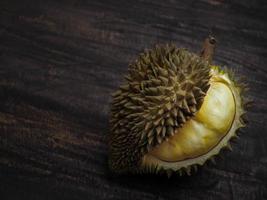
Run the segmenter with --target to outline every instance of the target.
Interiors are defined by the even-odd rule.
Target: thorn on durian
[[[185,171],[188,176],[192,175],[191,174],[191,166],[189,166],[185,168]]]
[[[161,135],[160,134],[162,130],[162,126],[158,126],[156,129],[157,135]]]
[[[226,147],[231,151],[233,151],[232,147],[230,143],[228,143]]]
[[[165,106],[169,112],[170,109],[171,110],[172,107],[171,102],[168,102]]]
[[[249,122],[249,121],[246,114],[245,113],[240,116],[241,122],[243,124],[248,124]]]
[[[198,168],[199,167],[195,164],[196,165],[193,165],[194,172],[197,172]]]
[[[166,127],[164,125],[161,132],[162,137],[165,138],[166,132]]]
[[[245,100],[243,104],[244,108],[247,110],[251,108],[253,106],[254,102],[252,99],[247,99],[249,100]]]
[[[165,125],[174,126],[174,119],[171,117],[167,119],[166,123],[167,124]]]
[[[236,133],[231,137],[234,139],[239,139],[240,137],[236,134],[240,131],[238,130],[240,129],[236,130]]]
[[[161,144],[162,140],[161,136],[158,136],[157,139],[158,144]]]
[[[166,170],[167,177],[170,178],[172,174],[172,170],[168,169],[169,170]]]
[[[213,164],[216,164],[215,158],[213,157],[211,157],[210,160]]]

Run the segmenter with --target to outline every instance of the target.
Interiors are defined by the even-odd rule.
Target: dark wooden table
[[[187,200],[204,199],[238,199],[242,200],[267,199],[267,65],[267,1],[237,0],[140,0],[136,1],[108,0],[69,0],[63,1],[45,0],[0,0],[0,199],[120,199],[183,199]],[[107,146],[105,137],[108,132],[108,115],[111,98],[110,94],[119,86],[130,62],[136,58],[139,52],[158,43],[174,42],[178,46],[184,47],[199,53],[203,40],[212,31],[219,41],[214,62],[219,65],[225,65],[233,69],[239,74],[246,77],[250,88],[248,96],[254,98],[255,104],[248,114],[249,124],[242,132],[239,140],[233,141],[233,152],[224,151],[218,159],[216,165],[208,164],[197,173],[189,177],[174,177],[168,178],[149,175],[143,176],[115,176],[109,172],[107,165]]]

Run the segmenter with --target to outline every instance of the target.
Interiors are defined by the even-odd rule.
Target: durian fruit
[[[123,85],[114,93],[111,108],[109,143],[109,165],[111,170],[118,173],[124,173],[128,172],[139,173],[148,172],[152,173],[165,172],[169,175],[172,171],[181,174],[190,174],[191,170],[211,159],[220,152],[222,148],[226,147],[230,148],[229,140],[235,136],[238,129],[245,126],[242,117],[245,112],[242,94],[243,89],[234,79],[232,73],[217,66],[212,66],[211,61],[216,41],[212,36],[205,40],[203,49],[200,56],[185,49],[178,48],[174,45],[160,45],[150,50],[145,50],[136,61],[129,65],[129,72]]]

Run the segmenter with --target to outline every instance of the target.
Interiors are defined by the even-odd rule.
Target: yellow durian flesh
[[[204,101],[200,109],[193,118],[192,118],[185,123],[182,128],[178,128],[175,132],[174,135],[153,149],[143,157],[143,166],[156,166],[161,168],[177,170],[188,167],[195,164],[203,164],[208,159],[214,155],[218,154],[221,148],[227,145],[230,138],[235,135],[235,132],[242,124],[239,119],[244,112],[241,103],[240,90],[226,73],[222,73],[218,68],[213,67],[211,71],[210,87],[204,99]]]

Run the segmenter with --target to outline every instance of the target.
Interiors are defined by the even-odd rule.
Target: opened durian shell
[[[168,175],[171,172],[179,172],[180,174],[184,171],[190,174],[192,166],[201,165],[218,153],[224,147],[228,145],[231,138],[236,135],[236,130],[245,125],[240,118],[244,113],[241,94],[241,89],[228,72],[222,71],[219,67],[211,66],[211,61],[215,42],[214,38],[211,37],[206,40],[205,48],[201,51],[201,57],[185,49],[177,48],[174,44],[168,45],[158,46],[141,54],[137,60],[129,66],[129,74],[125,77],[126,81],[113,96],[110,121],[111,129],[109,137],[109,148],[110,154],[109,161],[109,165],[112,171],[119,173],[132,172],[156,172],[165,171]],[[168,160],[166,161],[159,159],[163,151],[167,157],[178,153],[170,151],[166,144],[170,140],[177,145],[182,142],[189,143],[191,135],[187,141],[172,139],[182,131],[188,134],[184,126],[190,126],[189,123],[197,117],[196,114],[200,112],[204,100],[209,90],[210,84],[217,80],[224,82],[232,93],[234,105],[234,114],[232,118],[231,124],[223,134],[207,151],[202,153],[197,149],[189,149],[194,153],[188,154],[181,161],[178,155],[178,161]]]

